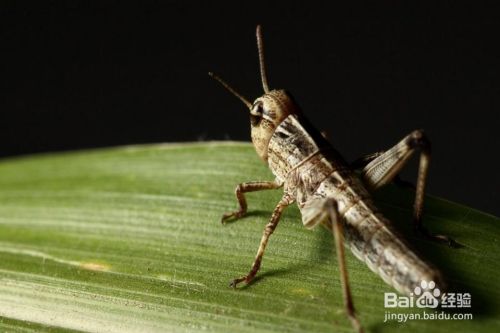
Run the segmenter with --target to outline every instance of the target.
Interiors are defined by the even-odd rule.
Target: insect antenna
[[[265,93],[269,93],[269,87],[265,68],[264,55],[264,50],[262,34],[262,30],[260,25],[258,25],[256,29],[256,33],[258,50],[260,69],[261,79],[263,87]]]
[[[252,108],[252,105],[247,99],[237,92],[227,83],[219,77],[213,73],[209,71],[208,75],[219,82],[219,83],[231,93],[238,98],[250,109]]]

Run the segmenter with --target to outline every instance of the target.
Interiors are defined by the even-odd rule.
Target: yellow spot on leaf
[[[291,292],[295,294],[302,295],[310,295],[311,293],[311,291],[307,289],[301,288],[294,288],[296,289],[292,289]]]
[[[110,266],[106,264],[102,263],[92,262],[81,262],[80,265],[81,268],[94,271],[108,271],[110,268]]]

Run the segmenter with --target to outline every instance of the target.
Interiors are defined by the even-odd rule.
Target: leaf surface
[[[6,159],[0,162],[0,330],[14,332],[94,331],[99,332],[353,332],[343,310],[338,270],[331,235],[321,228],[309,232],[302,226],[298,209],[294,206],[287,209],[280,224],[271,239],[258,278],[249,286],[234,290],[228,287],[230,280],[249,271],[264,227],[281,194],[281,190],[248,194],[249,212],[247,217],[224,226],[219,223],[222,213],[235,209],[234,186],[243,181],[274,179],[248,143],[207,143],[134,146]],[[472,293],[473,320],[418,320],[401,323],[394,321],[384,323],[384,293],[394,291],[348,251],[347,263],[355,305],[363,326],[370,332],[395,332],[403,328],[417,332],[491,332],[500,330],[499,311],[498,265],[499,261],[499,218],[431,196],[427,198],[425,222],[432,231],[451,235],[466,247],[454,250],[416,238],[410,231],[413,194],[409,191],[389,186],[376,195],[376,203],[428,259],[440,268],[457,291]],[[396,309],[398,313],[423,312],[415,309]]]

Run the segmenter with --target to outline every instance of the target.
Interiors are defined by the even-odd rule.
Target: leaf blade
[[[247,271],[253,259],[263,227],[280,195],[279,190],[249,194],[250,216],[223,227],[218,223],[221,213],[235,208],[234,186],[241,181],[273,179],[272,175],[258,160],[250,145],[242,143],[200,143],[189,144],[138,146],[4,160],[0,164],[0,313],[13,326],[21,322],[32,322],[56,329],[92,331],[221,331],[242,332],[297,331],[326,332],[332,330],[350,332],[352,328],[342,312],[338,275],[330,236],[322,230],[306,231],[301,225],[297,207],[289,208],[269,245],[259,279],[249,287],[235,291],[226,287],[230,279]],[[409,328],[437,332],[453,329],[488,330],[498,326],[498,291],[484,278],[496,273],[498,234],[498,218],[432,197],[427,200],[426,221],[437,231],[451,234],[467,245],[467,251],[458,251],[420,242],[421,250],[443,266],[459,287],[473,289],[474,295],[492,308],[478,313],[479,319],[471,322],[457,321],[422,321],[406,323]],[[364,325],[371,330],[394,331],[399,328],[394,324],[384,324],[383,292],[392,290],[349,253],[347,260],[355,303]],[[376,197],[386,215],[408,230],[412,194],[390,187]],[[473,238],[475,232],[481,240]]]

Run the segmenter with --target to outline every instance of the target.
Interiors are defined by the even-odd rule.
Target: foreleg
[[[225,223],[229,219],[233,217],[237,219],[245,215],[247,211],[247,204],[246,199],[244,193],[265,190],[276,189],[282,186],[275,181],[255,181],[249,182],[242,183],[236,186],[235,193],[239,205],[239,209],[235,211],[224,213],[221,219],[221,223]]]

